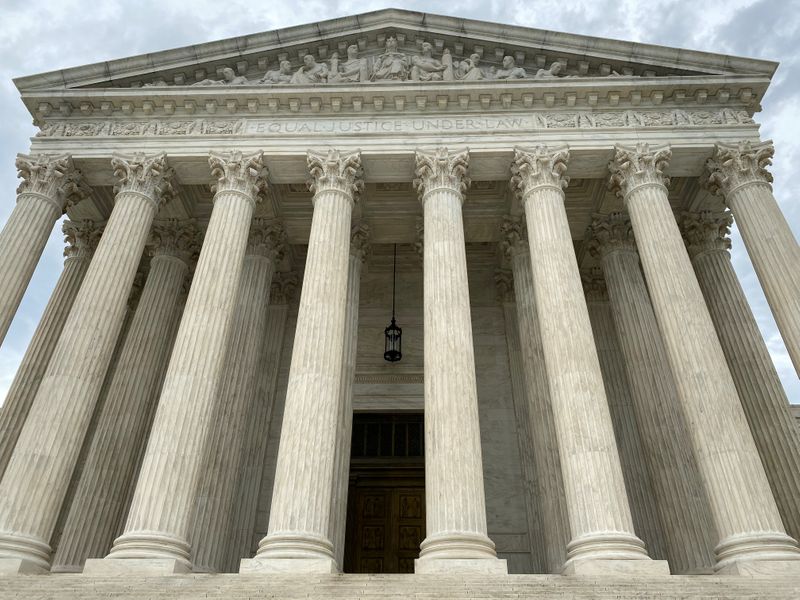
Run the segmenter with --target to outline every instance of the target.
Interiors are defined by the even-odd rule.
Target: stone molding
[[[325,152],[319,152],[312,150],[307,151],[307,162],[310,178],[307,182],[308,187],[314,196],[324,191],[330,191],[342,193],[352,202],[358,202],[360,195],[364,188],[364,173],[361,163],[361,156],[360,151],[344,153],[332,148]]]
[[[167,255],[178,258],[188,265],[194,263],[199,255],[202,241],[202,235],[194,219],[190,219],[182,221],[175,219],[160,221],[154,221],[147,244],[147,251],[150,257]]]
[[[534,148],[514,147],[514,160],[511,166],[511,175],[510,185],[520,202],[524,204],[530,191],[541,188],[556,188],[562,195],[569,182],[569,177],[565,175],[569,158],[569,149],[565,146],[552,148],[541,145]]]
[[[114,188],[114,193],[131,192],[145,197],[155,204],[157,208],[170,200],[176,194],[173,186],[174,170],[168,166],[166,153],[161,153],[149,155],[139,152],[129,155],[113,152],[111,160],[111,164],[114,174],[118,181]]]
[[[469,149],[450,151],[445,147],[439,147],[432,151],[426,151],[416,150],[415,155],[415,172],[412,184],[418,193],[420,202],[424,204],[426,197],[432,192],[439,189],[446,189],[458,193],[463,204],[465,193],[471,182],[468,175],[469,163]]]
[[[267,172],[261,152],[245,155],[240,151],[222,152],[210,151],[208,161],[212,176],[216,180],[211,187],[212,193],[216,194],[229,192],[243,195],[254,205],[261,201],[266,191]]]
[[[71,155],[61,155],[39,154],[33,155],[17,154],[15,165],[18,172],[18,177],[22,179],[16,191],[17,195],[30,194],[42,198],[53,204],[60,214],[69,208],[90,194],[91,190],[84,182],[79,171],[73,167]]]
[[[730,212],[716,213],[710,211],[684,212],[681,221],[681,231],[691,259],[707,252],[719,251],[727,252],[731,249],[730,228],[733,223],[733,217]]]
[[[668,167],[672,154],[669,146],[656,146],[652,147],[646,143],[640,143],[633,147],[616,145],[614,158],[609,162],[609,169],[610,175],[608,188],[620,198],[624,198],[634,190],[642,186],[655,185],[669,187],[669,178],[664,174],[664,170]]]
[[[772,158],[774,154],[774,146],[771,140],[755,144],[747,140],[743,140],[736,144],[716,144],[713,156],[706,161],[706,174],[701,180],[711,193],[727,197],[734,190],[744,185],[755,183],[772,184],[773,178],[768,168],[772,163]]]
[[[627,251],[636,252],[636,246],[632,224],[628,215],[622,212],[615,212],[608,215],[595,215],[589,227],[585,238],[586,248],[593,257],[601,257],[612,252],[621,251]]]
[[[103,231],[104,225],[97,225],[92,220],[76,221],[65,220],[62,225],[62,230],[66,245],[63,253],[66,258],[86,258],[92,256],[100,240]]]

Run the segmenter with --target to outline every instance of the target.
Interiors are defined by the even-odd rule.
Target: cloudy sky
[[[800,186],[791,183],[800,155],[800,0],[565,0],[463,0],[459,3],[437,0],[386,3],[377,1],[342,2],[317,0],[256,2],[249,0],[137,0],[0,0],[0,143],[0,224],[4,224],[13,207],[16,182],[14,154],[27,151],[34,129],[11,80],[14,77],[369,11],[389,6],[540,28],[774,60],[782,63],[764,102],[763,116],[758,115],[763,139],[773,138],[777,150],[774,163],[775,193],[796,236],[800,236]],[[4,397],[62,266],[60,227],[55,229],[0,354],[0,404]],[[800,386],[738,233],[734,232],[733,261],[791,401],[800,404]]]

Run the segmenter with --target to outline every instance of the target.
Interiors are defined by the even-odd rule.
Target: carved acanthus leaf
[[[524,218],[507,216],[503,221],[500,228],[501,236],[501,240],[499,246],[505,260],[510,261],[516,252],[524,252],[527,248],[525,232],[526,226]]]
[[[92,256],[101,237],[104,226],[98,226],[94,222],[89,220],[81,221],[67,221],[63,221],[62,228],[66,245],[64,251],[65,258],[88,258]]]
[[[284,228],[273,220],[262,218],[254,218],[251,224],[248,240],[247,254],[255,254],[268,257],[274,261],[281,261],[285,253],[286,235]]]
[[[716,213],[709,211],[685,212],[682,216],[681,230],[689,255],[693,258],[700,254],[713,251],[727,251],[731,249],[730,228],[733,222],[733,218],[731,212]]]
[[[587,302],[607,302],[609,298],[606,283],[602,271],[599,267],[593,267],[581,273],[584,291]]]
[[[152,258],[161,255],[173,256],[179,258],[188,264],[194,262],[199,254],[202,242],[202,234],[193,219],[184,220],[170,219],[168,220],[154,222],[147,244],[147,251]]]
[[[654,184],[669,186],[669,179],[664,173],[671,158],[671,151],[669,146],[652,147],[645,143],[639,143],[634,147],[616,146],[614,159],[610,160],[608,168],[610,172],[609,189],[619,197],[623,198],[632,190],[641,185]]]
[[[445,188],[455,191],[460,194],[463,202],[463,196],[470,184],[470,179],[468,175],[469,161],[469,149],[451,152],[445,147],[440,147],[431,152],[416,151],[416,164],[415,177],[413,184],[419,194],[420,200],[424,201],[425,196],[430,192],[436,189]]]
[[[353,202],[357,202],[364,187],[363,174],[360,151],[348,153],[343,153],[335,149],[330,149],[326,152],[317,152],[310,149],[307,153],[307,163],[310,176],[308,186],[311,192],[315,195],[323,191],[339,191],[353,198]]]
[[[363,262],[371,252],[370,237],[370,227],[365,223],[359,223],[352,228],[351,233],[350,253],[358,258]]]
[[[603,256],[616,251],[636,251],[636,247],[632,225],[630,219],[627,214],[620,212],[614,212],[607,216],[596,215],[588,229],[586,239],[587,249],[593,257]]]
[[[174,170],[168,166],[166,154],[162,153],[147,155],[143,153],[136,153],[132,155],[112,154],[111,164],[118,182],[114,189],[115,194],[129,191],[141,194],[149,198],[158,206],[169,201],[176,194],[173,186],[174,176]]]
[[[298,278],[296,273],[291,271],[287,272],[276,272],[273,277],[271,285],[271,291],[270,304],[289,304],[292,300],[298,284]]]
[[[772,141],[767,141],[757,144],[744,140],[735,145],[718,143],[715,147],[714,155],[706,163],[706,172],[703,183],[712,193],[725,196],[732,190],[744,184],[756,182],[771,184],[774,179],[768,169],[771,164],[774,153],[774,147]]]
[[[511,270],[506,268],[500,268],[495,271],[494,278],[497,294],[496,296],[498,301],[502,303],[515,301],[514,285],[513,274]]]
[[[225,192],[237,192],[250,198],[254,204],[260,202],[263,198],[266,190],[268,173],[263,161],[263,156],[260,151],[246,156],[241,151],[221,152],[210,151],[209,156],[209,164],[212,176],[217,181],[210,187],[215,195]]]
[[[22,181],[17,189],[17,194],[31,193],[43,196],[53,203],[61,213],[90,194],[90,189],[82,180],[80,172],[74,169],[71,157],[67,155],[52,155],[46,154],[30,155],[18,154],[15,163],[18,172],[18,176]]]
[[[567,147],[553,148],[541,145],[534,148],[515,147],[515,157],[511,167],[511,188],[517,195],[520,201],[524,203],[527,195],[531,190],[542,187],[555,187],[562,191],[568,186],[569,177],[565,175],[569,158],[569,151]]]

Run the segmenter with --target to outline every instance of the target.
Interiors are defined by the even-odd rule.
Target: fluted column
[[[78,222],[64,221],[63,228],[66,242],[64,267],[6,396],[0,415],[0,480],[4,473],[55,347],[85,275],[102,230],[90,221]]]
[[[738,145],[716,144],[713,157],[707,161],[707,185],[711,191],[723,196],[733,215],[780,332],[798,375],[800,375],[800,266],[800,248],[772,192],[772,176],[767,169],[775,152],[771,141],[755,144],[742,140]]]
[[[715,214],[705,212],[684,214],[682,222],[684,238],[704,297],[726,358],[757,448],[787,533],[796,539],[800,538],[800,429],[792,416],[787,397],[740,283],[733,268],[728,250],[730,246],[729,230],[732,220],[730,214]]]
[[[532,267],[535,302],[540,324],[544,359],[559,448],[571,534],[565,569],[566,574],[587,574],[619,569],[661,573],[667,570],[667,565],[649,559],[643,543],[635,534],[611,420],[564,204],[565,171],[569,155],[567,149],[549,149],[541,146],[533,149],[516,148],[511,181],[525,209]]]
[[[670,206],[664,171],[672,154],[667,147],[653,148],[641,144],[634,148],[617,147],[615,159],[610,164],[612,188],[622,197],[630,215],[653,307],[689,429],[690,436],[720,541],[716,549],[718,571],[734,573],[763,572],[800,569],[800,552],[795,541],[785,533],[781,520],[716,333]]]
[[[424,353],[426,537],[421,544],[420,557],[414,566],[417,573],[448,572],[453,571],[507,573],[506,561],[497,559],[494,544],[487,536],[486,515],[476,378],[462,211],[464,194],[468,186],[468,150],[450,152],[444,147],[429,153],[417,151],[415,186],[419,193],[424,215]]]
[[[84,571],[99,574],[119,572],[143,572],[170,573],[190,570],[190,548],[188,541],[196,489],[203,460],[203,451],[212,420],[217,388],[221,378],[225,351],[232,320],[252,216],[265,176],[260,153],[244,156],[239,152],[220,154],[212,152],[209,160],[212,176],[216,178],[212,211],[162,389],[124,532],[115,542],[106,559],[87,561]]]
[[[246,419],[255,391],[255,383],[263,346],[271,282],[276,262],[282,254],[285,234],[281,226],[258,217],[252,223],[239,286],[231,331],[228,338],[223,374],[217,393],[211,427],[204,450],[205,456],[196,496],[195,513],[189,540],[192,550],[192,567],[194,572],[219,572],[225,570],[228,550],[227,542],[233,516],[237,476],[239,472],[243,448],[242,432],[246,429]]]
[[[631,390],[614,322],[606,285],[600,267],[593,267],[582,275],[589,317],[591,323],[621,462],[629,501],[636,532],[645,543],[650,556],[655,559],[666,559],[666,551],[657,506],[656,498],[647,468],[644,448],[634,410]]]
[[[84,197],[89,192],[82,182],[80,175],[72,166],[72,159],[66,155],[51,155],[45,154],[30,156],[17,154],[16,167],[22,182],[17,190],[17,202],[6,224],[0,232],[0,280],[3,284],[0,288],[0,345],[3,341],[55,224],[69,206]]]
[[[336,465],[335,488],[332,500],[331,542],[334,547],[334,554],[339,570],[343,571],[343,565],[346,527],[353,414],[353,388],[356,366],[361,270],[362,265],[369,251],[369,227],[363,223],[354,227],[351,236],[350,252],[348,266],[347,302],[343,358],[339,422],[334,464]]]
[[[527,401],[529,405],[530,432],[533,458],[538,479],[539,503],[543,528],[547,572],[560,573],[567,558],[567,545],[570,540],[569,524],[559,450],[544,361],[539,319],[536,311],[530,254],[527,241],[522,236],[523,224],[515,220],[507,219],[503,226],[504,239],[502,245],[513,270],[514,284],[521,353]]]
[[[601,260],[611,306],[630,385],[636,418],[641,430],[646,462],[656,496],[668,558],[673,573],[709,571],[714,565],[713,548],[717,539],[695,458],[692,452],[686,423],[641,269],[630,219],[622,212],[594,219],[587,235],[589,252]]]
[[[126,302],[153,218],[163,198],[172,191],[168,181],[171,175],[164,155],[147,156],[139,154],[132,157],[116,156],[111,161],[120,182],[113,210],[48,366],[0,486],[0,571],[46,570],[49,566],[50,548],[48,544],[103,382],[126,311]]]
[[[229,557],[226,571],[238,570],[241,558],[251,558],[256,515],[264,467],[264,461],[275,399],[278,374],[282,353],[290,300],[293,296],[297,283],[296,275],[291,272],[280,272],[273,275],[262,354],[256,382],[256,394],[250,407],[245,436],[245,457],[239,474],[236,515],[231,525]]]
[[[279,571],[332,573],[337,569],[331,540],[332,498],[335,488],[335,448],[339,422],[346,316],[349,243],[352,210],[357,194],[363,186],[360,153],[343,154],[335,149],[326,153],[308,152],[308,159],[314,208],[299,309],[274,484],[268,533],[261,541],[256,558],[242,561],[240,572]]]
[[[105,402],[101,409],[86,460],[53,562],[53,571],[81,571],[86,558],[103,558],[110,548],[127,506],[127,493],[150,428],[175,331],[176,308],[189,267],[189,262],[199,249],[199,235],[193,224],[170,221],[154,224],[148,247],[151,258],[149,271],[108,387]]]

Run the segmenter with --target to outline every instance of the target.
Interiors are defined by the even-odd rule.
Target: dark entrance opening
[[[414,561],[419,555],[419,546],[425,534],[424,441],[423,415],[419,413],[355,413],[353,427],[344,566],[344,571],[351,573],[414,573]]]

